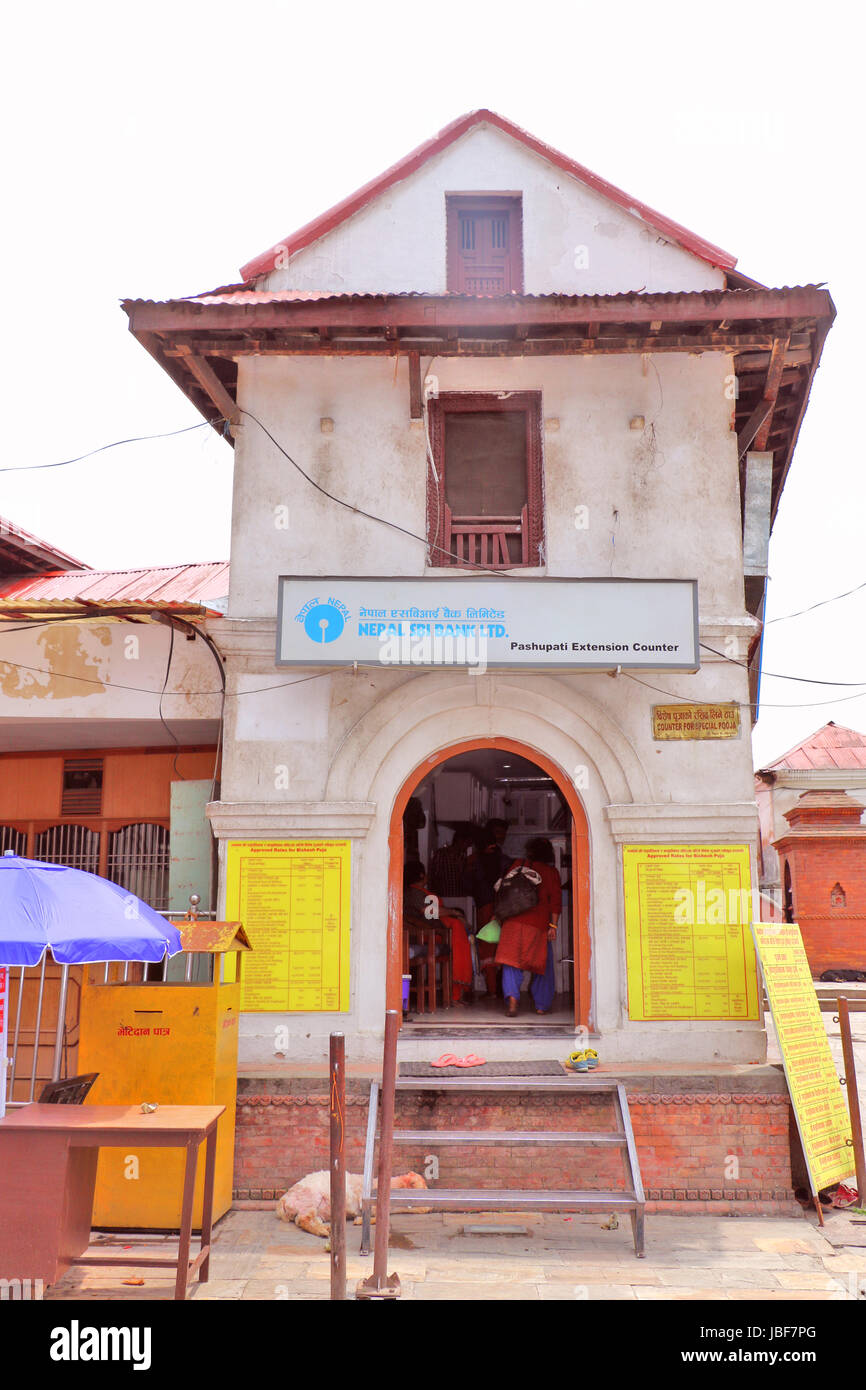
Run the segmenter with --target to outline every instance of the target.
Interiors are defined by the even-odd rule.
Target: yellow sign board
[[[226,843],[226,917],[242,921],[253,948],[245,958],[241,986],[241,1010],[257,1012],[345,1012],[349,1009],[350,840],[251,840]]]
[[[799,927],[789,923],[754,923],[752,928],[761,963],[803,1149],[814,1193],[852,1176],[855,1167],[850,1118],[829,1045]]]
[[[751,936],[751,869],[748,845],[662,845],[623,846],[624,892],[629,1018],[639,1021],[691,1019],[758,1019],[760,1015],[756,958]]]
[[[740,730],[740,719],[739,706],[735,704],[682,704],[656,705],[652,710],[653,736],[654,740],[700,740],[737,738]]]

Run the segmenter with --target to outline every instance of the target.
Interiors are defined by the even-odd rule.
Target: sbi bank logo
[[[343,603],[331,596],[324,600],[317,598],[309,600],[296,615],[295,620],[303,624],[306,634],[311,641],[318,644],[329,644],[339,638],[344,629],[346,621],[349,617],[349,611]]]

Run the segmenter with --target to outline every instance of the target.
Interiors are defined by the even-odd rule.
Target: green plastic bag
[[[501,925],[498,919],[494,917],[477,933],[477,939],[494,944],[500,940],[501,930]]]

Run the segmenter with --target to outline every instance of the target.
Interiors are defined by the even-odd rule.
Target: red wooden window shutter
[[[447,257],[447,287],[449,291],[479,294],[523,293],[521,200],[519,196],[473,197],[469,195],[447,195],[448,252]]]
[[[540,392],[514,392],[504,396],[475,393],[445,394],[429,403],[430,440],[437,471],[428,470],[427,531],[431,565],[436,566],[496,570],[535,566],[543,563],[543,500]]]

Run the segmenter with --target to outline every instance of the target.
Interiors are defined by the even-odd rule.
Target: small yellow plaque
[[[682,704],[653,706],[652,712],[654,740],[695,740],[737,738],[740,730],[740,714],[738,704]]]

